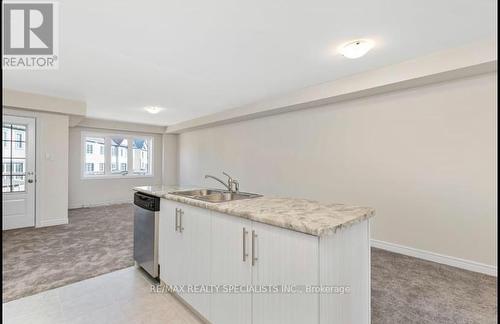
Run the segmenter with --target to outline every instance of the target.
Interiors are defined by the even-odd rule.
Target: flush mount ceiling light
[[[370,40],[364,39],[360,39],[362,40],[358,40],[352,41],[342,45],[339,49],[339,52],[344,56],[348,58],[353,59],[361,57],[374,47],[374,42]]]
[[[163,110],[165,108],[163,108],[156,106],[147,106],[149,107],[144,107],[144,111],[145,109],[148,113],[155,114],[156,114]]]

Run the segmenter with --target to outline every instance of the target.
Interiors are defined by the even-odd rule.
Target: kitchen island
[[[262,197],[217,203],[202,201],[171,193],[186,188],[172,187],[138,187],[134,190],[161,197],[159,227],[159,257],[161,281],[175,289],[175,294],[179,297],[204,319],[212,323],[370,323],[370,233],[369,220],[374,214],[373,208],[331,204],[324,204],[304,199],[269,197]]]

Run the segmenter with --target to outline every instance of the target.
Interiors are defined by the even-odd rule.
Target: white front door
[[[2,214],[3,230],[26,227],[30,227],[35,225],[35,119],[8,115],[3,115],[2,144],[3,148],[2,163],[3,167],[2,174],[2,187],[3,195]]]

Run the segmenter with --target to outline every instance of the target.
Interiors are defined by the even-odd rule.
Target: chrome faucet
[[[239,192],[239,184],[238,180],[234,179],[228,174],[224,172],[222,172],[224,175],[228,177],[228,181],[229,191],[234,192]]]
[[[211,178],[219,182],[226,187],[229,192],[239,192],[239,183],[235,178],[234,180],[231,176],[224,172],[222,172],[223,174],[224,175],[228,177],[228,180],[226,184],[223,180],[211,175],[205,175],[205,178]]]

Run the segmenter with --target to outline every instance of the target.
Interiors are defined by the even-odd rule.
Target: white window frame
[[[153,165],[155,151],[154,148],[154,139],[152,135],[133,133],[122,134],[118,133],[96,132],[81,131],[81,180],[94,179],[119,179],[142,178],[149,178],[154,177],[154,163]],[[105,139],[104,149],[105,165],[104,175],[92,175],[86,174],[85,164],[86,150],[86,137],[101,137]],[[112,173],[111,170],[111,137],[125,137],[128,141],[127,161],[128,167],[128,174]],[[148,174],[139,174],[133,173],[133,140],[138,138],[143,139],[149,142],[149,161],[150,166]]]

